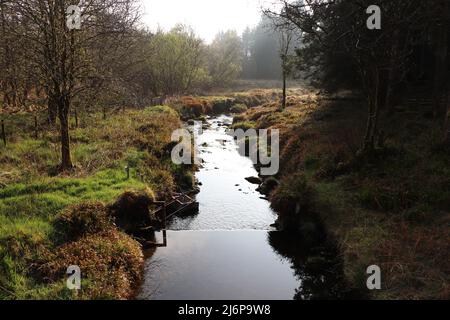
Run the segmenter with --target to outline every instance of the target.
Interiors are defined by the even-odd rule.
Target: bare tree
[[[61,154],[61,169],[66,170],[72,168],[72,161],[70,152],[69,113],[72,99],[78,94],[90,86],[95,79],[102,81],[113,61],[119,57],[105,52],[115,53],[114,48],[121,47],[121,41],[126,37],[127,33],[134,25],[137,19],[137,14],[134,4],[134,0],[96,0],[80,3],[79,16],[82,20],[79,28],[70,26],[72,16],[78,12],[69,10],[75,2],[64,0],[16,0],[11,5],[22,28],[14,30],[10,28],[9,32],[31,44],[32,49],[25,53],[26,57],[39,67],[44,80],[48,101],[49,115],[58,117],[60,124]]]
[[[282,71],[282,83],[283,81],[282,90],[282,98],[281,109],[285,109],[287,102],[287,78],[290,73],[292,68],[292,64],[290,62],[291,58],[290,51],[293,38],[293,34],[291,30],[285,28],[281,28],[279,32],[279,38],[280,36],[279,45],[280,57],[281,61]]]

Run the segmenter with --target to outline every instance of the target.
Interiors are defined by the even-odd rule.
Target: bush
[[[263,181],[262,185],[256,190],[265,195],[270,195],[271,192],[279,185],[279,181],[275,178],[274,177],[270,177]]]
[[[234,100],[230,99],[220,99],[212,102],[212,113],[216,114],[220,114],[229,112],[234,103]]]
[[[149,207],[155,200],[154,196],[151,191],[143,192],[127,191],[121,195],[117,201],[113,204],[109,208],[117,226],[128,234],[138,233],[142,227],[150,226],[151,220]]]
[[[208,114],[212,112],[212,108],[211,104],[207,101],[205,100],[199,99],[189,96],[185,97],[181,97],[182,112],[184,117],[187,118],[198,118],[202,116],[203,115]]]
[[[235,130],[237,129],[241,129],[245,131],[250,129],[254,129],[256,126],[255,122],[249,121],[244,121],[242,122],[238,122],[233,124],[231,128]]]
[[[57,248],[55,252],[48,252],[42,260],[38,268],[42,278],[54,283],[59,281],[63,281],[68,266],[75,265],[79,266],[82,271],[82,290],[77,298],[82,299],[126,299],[132,297],[134,286],[140,281],[143,262],[143,255],[140,244],[127,235],[113,229],[106,232],[94,235],[90,235],[75,242],[70,243]]]
[[[238,114],[240,115],[235,115],[233,119],[233,124],[235,123],[242,122],[246,120],[246,116],[243,114]]]
[[[232,107],[231,107],[230,111],[233,113],[243,113],[247,111],[248,109],[248,107],[244,104],[237,104]]]
[[[310,213],[312,206],[313,190],[309,185],[304,175],[299,173],[298,173],[288,176],[281,180],[279,187],[272,193],[271,200],[271,207],[280,214],[280,219],[284,220],[284,225],[296,228],[301,214],[306,214]]]
[[[87,202],[71,206],[60,214],[55,221],[55,226],[60,239],[62,239],[66,242],[71,241],[75,241],[85,236],[94,234],[111,229],[113,225],[112,221],[104,204],[100,202]]]
[[[186,191],[190,191],[194,189],[195,185],[195,178],[193,173],[180,166],[175,174],[176,180],[177,180],[177,184],[182,190]]]

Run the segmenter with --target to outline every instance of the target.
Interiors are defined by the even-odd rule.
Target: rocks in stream
[[[276,179],[272,177],[270,177],[265,180],[262,183],[257,189],[256,191],[257,191],[264,195],[269,196],[274,189],[279,185],[279,181]]]
[[[248,177],[246,178],[245,179],[245,180],[252,184],[256,184],[258,185],[262,184],[262,179],[258,177]]]

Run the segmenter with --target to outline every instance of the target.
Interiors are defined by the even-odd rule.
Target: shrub
[[[237,129],[241,129],[245,131],[250,129],[254,129],[256,127],[256,123],[251,121],[244,121],[242,122],[238,122],[233,124],[231,128],[236,130]]]
[[[214,100],[212,103],[212,113],[216,114],[220,114],[224,113],[229,112],[231,108],[234,103],[234,100],[230,99],[217,99],[219,100]]]
[[[133,287],[140,281],[143,261],[143,255],[140,244],[129,236],[112,228],[111,230],[98,234],[85,237],[75,242],[70,243],[57,248],[55,252],[48,252],[43,258],[38,268],[42,278],[52,282],[63,281],[68,266],[73,265],[79,266],[82,271],[82,285],[81,296],[77,297],[83,299],[123,299],[130,298],[133,293]]]
[[[271,200],[271,207],[280,214],[280,219],[284,220],[284,225],[291,227],[297,227],[300,216],[300,214],[309,214],[312,208],[312,202],[313,192],[304,175],[299,173],[297,173],[292,175],[288,176],[281,180],[279,187],[272,193]]]
[[[207,101],[189,96],[187,97],[182,97],[181,99],[182,111],[184,117],[187,118],[198,118],[205,114],[207,114],[211,113],[213,108],[212,105]]]
[[[261,193],[265,195],[270,195],[271,192],[279,185],[279,181],[275,178],[274,177],[270,177],[263,181],[263,182],[259,188],[257,190]]]
[[[127,191],[120,196],[116,202],[109,207],[112,216],[115,220],[116,225],[128,234],[138,233],[142,227],[148,226],[151,222],[149,206],[155,201],[154,196],[151,191],[143,192]]]
[[[179,166],[175,174],[175,177],[177,181],[177,184],[182,190],[187,191],[193,190],[195,186],[195,178],[192,172],[191,172],[180,166]]]
[[[243,113],[247,111],[248,107],[244,104],[237,104],[233,106],[232,106],[230,110],[233,113]]]
[[[108,214],[108,212],[104,204],[100,202],[87,202],[71,206],[62,212],[55,220],[55,226],[60,239],[67,241],[75,241],[87,235],[95,234],[112,228],[113,226],[111,219]]]
[[[235,115],[233,118],[233,124],[241,122],[244,122],[246,119],[246,115],[244,114],[237,114],[239,115]]]

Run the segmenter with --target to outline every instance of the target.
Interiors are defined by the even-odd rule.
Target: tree
[[[150,73],[152,90],[155,96],[179,94],[191,90],[194,85],[198,84],[200,78],[204,73],[202,69],[205,63],[205,47],[202,40],[197,37],[190,27],[179,25],[166,34],[161,30],[156,33],[148,43],[146,62]]]
[[[38,75],[29,71],[34,67],[31,61],[24,59],[20,53],[30,49],[29,44],[23,39],[17,37],[11,30],[17,30],[23,28],[17,19],[17,15],[13,10],[13,1],[1,1],[0,4],[0,67],[2,71],[0,75],[0,91],[3,97],[3,107],[19,108],[27,103],[29,94],[32,86],[39,87]]]
[[[364,153],[372,152],[380,134],[380,112],[384,102],[389,104],[389,98],[392,94],[392,85],[403,80],[410,68],[411,50],[414,44],[414,40],[421,33],[425,33],[426,29],[423,25],[423,13],[427,7],[420,0],[402,1],[379,1],[378,5],[383,9],[383,21],[381,30],[369,30],[366,24],[368,17],[366,10],[373,3],[369,0],[306,0],[293,2],[281,0],[283,9],[279,12],[266,11],[280,19],[279,27],[292,24],[298,28],[305,36],[305,42],[309,50],[313,51],[316,57],[313,61],[320,66],[322,75],[326,75],[330,65],[336,70],[339,63],[351,71],[343,74],[347,77],[343,82],[350,83],[365,93],[368,103],[367,124],[362,149]],[[338,61],[335,57],[344,58],[352,63],[344,64],[345,60]],[[354,81],[356,74],[360,84]],[[335,72],[338,78],[340,74]]]
[[[228,31],[226,32],[220,32],[215,38],[208,51],[208,58],[209,72],[212,78],[213,86],[223,86],[228,85],[238,77],[242,70],[242,42],[236,31]]]
[[[97,88],[101,88],[103,73],[107,71],[114,60],[111,54],[101,58],[104,63],[99,63],[98,57],[109,50],[115,52],[114,48],[119,46],[136,22],[137,16],[133,0],[114,1],[110,0],[95,0],[87,2],[81,2],[79,16],[83,18],[80,28],[68,28],[72,22],[71,15],[78,13],[70,10],[73,1],[61,0],[16,0],[11,5],[12,11],[20,23],[21,28],[9,31],[14,35],[30,43],[33,49],[23,54],[39,68],[43,78],[48,98],[48,105],[49,113],[53,116],[56,112],[60,123],[61,157],[61,170],[66,170],[72,168],[72,161],[70,151],[69,114],[71,103],[74,97],[94,82],[101,83]]]
[[[279,63],[280,56],[279,37],[270,18],[264,15],[263,15],[258,25],[253,29],[248,28],[244,32],[242,36],[244,55],[242,77],[249,79],[280,79],[282,74],[282,70]]]
[[[292,66],[290,61],[291,59],[290,51],[293,38],[293,34],[291,30],[287,29],[282,29],[279,31],[280,41],[280,55],[282,70],[283,87],[282,90],[282,97],[281,110],[286,108],[287,83],[287,78],[291,71]]]

